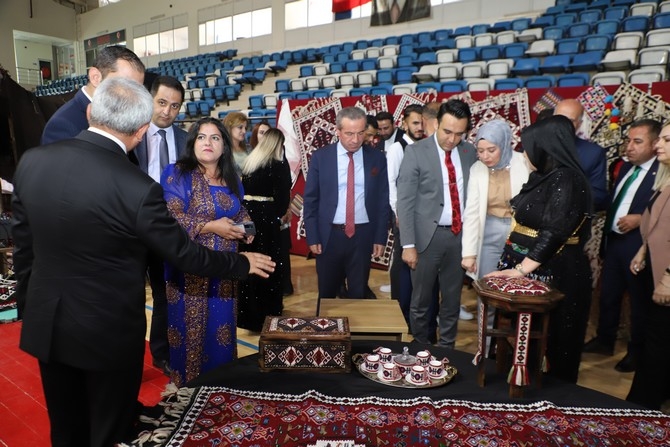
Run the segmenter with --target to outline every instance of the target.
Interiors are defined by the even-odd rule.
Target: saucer
[[[389,383],[396,382],[401,379],[399,377],[395,379],[385,379],[383,376],[383,371],[379,371],[377,374],[378,379],[384,382]]]
[[[447,369],[443,370],[442,374],[438,376],[433,376],[429,375],[429,379],[432,380],[440,380],[445,378],[448,374]]]
[[[413,385],[419,386],[423,386],[428,385],[430,384],[430,380],[429,380],[422,382],[416,382],[411,378],[411,374],[407,374],[405,377],[405,380],[409,383]]]
[[[364,363],[362,365],[361,363],[360,369],[365,372],[371,374],[376,374],[380,371],[378,369],[376,370],[371,370],[366,367]]]

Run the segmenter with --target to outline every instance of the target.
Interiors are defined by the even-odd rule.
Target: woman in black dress
[[[547,353],[549,374],[573,383],[577,381],[579,367],[591,301],[591,269],[583,248],[590,235],[592,201],[589,183],[580,165],[574,143],[574,129],[572,123],[564,116],[553,116],[532,125],[522,132],[521,140],[526,156],[535,169],[518,195],[511,200],[515,223],[505,246],[499,267],[502,271],[494,272],[486,276],[528,277],[543,281],[563,293],[565,297],[551,313]]]
[[[286,213],[289,202],[291,183],[290,171],[284,157],[284,136],[279,129],[269,129],[255,149],[249,154],[242,167],[242,178],[245,194],[243,203],[256,227],[256,234],[252,244],[240,248],[241,251],[255,251],[271,256],[277,263],[276,269],[268,278],[252,277],[242,283],[238,301],[237,318],[237,326],[253,331],[261,331],[265,316],[274,315],[281,315],[283,308],[283,297],[280,235],[282,218]]]

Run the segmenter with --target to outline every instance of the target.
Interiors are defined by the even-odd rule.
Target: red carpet
[[[385,446],[561,446],[622,446],[670,446],[670,417],[656,412],[641,410],[560,407],[546,401],[527,404],[498,404],[451,400],[434,401],[426,397],[403,400],[379,398],[334,398],[312,391],[296,396],[281,394],[233,390],[217,387],[204,387],[196,390],[191,404],[185,388],[180,390],[180,402],[165,408],[172,415],[172,422],[163,416],[163,421],[171,430],[177,417],[184,416],[166,445],[170,447],[200,447],[219,445],[233,445],[237,447],[272,446],[296,447],[314,443],[320,439],[352,439],[368,447]],[[154,430],[156,438],[164,442],[166,431]],[[143,441],[151,436],[146,432]]]
[[[37,360],[22,351],[18,347],[21,323],[0,324],[0,446],[18,447],[33,446],[38,447],[50,445],[49,438],[49,423],[40,380]],[[145,352],[145,364],[139,400],[145,405],[152,406],[161,400],[160,394],[169,380],[162,373],[151,365],[151,359],[148,347]]]

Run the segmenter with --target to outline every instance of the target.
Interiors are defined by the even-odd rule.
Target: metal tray
[[[455,377],[458,372],[456,368],[450,365],[446,365],[444,368],[446,373],[444,377],[439,379],[430,378],[427,384],[418,385],[409,381],[404,377],[396,381],[391,382],[380,379],[377,373],[371,373],[366,371],[363,367],[364,363],[364,358],[368,354],[365,353],[361,354],[352,354],[352,361],[360,374],[371,380],[388,386],[413,389],[433,388],[442,386],[450,382]],[[392,355],[398,355],[398,353],[392,353]]]

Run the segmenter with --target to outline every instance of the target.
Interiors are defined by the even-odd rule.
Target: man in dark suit
[[[174,124],[185,96],[183,85],[177,79],[167,76],[158,76],[151,85],[151,94],[153,98],[153,113],[149,128],[137,146],[134,151],[140,169],[157,182],[160,182],[160,177],[164,168],[167,164],[176,162],[184,153],[188,133]],[[169,346],[167,338],[167,300],[165,288],[164,267],[164,260],[151,253],[149,260],[148,274],[152,291],[153,305],[150,335],[150,347],[154,366],[163,370],[165,374],[169,376]]]
[[[386,152],[393,143],[401,141],[404,134],[403,129],[396,127],[394,122],[394,118],[392,114],[388,112],[382,111],[377,114],[376,116],[378,127],[378,134],[383,143],[383,148]]]
[[[201,275],[243,278],[253,272],[265,277],[274,266],[269,257],[255,253],[238,254],[210,251],[194,243],[168,212],[160,186],[130,163],[126,155],[141,139],[148,127],[152,112],[152,97],[141,84],[122,78],[110,78],[99,85],[89,109],[90,127],[75,138],[32,149],[24,154],[17,168],[12,206],[13,211],[14,263],[18,283],[17,300],[24,316],[19,347],[38,359],[51,427],[51,445],[105,447],[127,441],[137,414],[137,399],[141,382],[146,326],[144,306],[147,252],[153,251],[182,270]]]
[[[141,84],[144,79],[145,67],[139,58],[131,51],[124,47],[116,45],[101,49],[93,66],[89,68],[88,74],[89,82],[78,91],[72,99],[59,108],[46,124],[42,135],[41,144],[48,144],[77,136],[81,131],[88,128],[88,123],[86,111],[96,88],[106,77],[122,77],[133,80]]]
[[[583,352],[613,355],[619,323],[623,295],[625,291],[629,292],[631,309],[630,339],[626,356],[616,364],[615,369],[621,372],[631,372],[635,370],[637,357],[641,354],[644,341],[644,320],[653,292],[653,280],[644,276],[652,274],[650,269],[642,269],[637,276],[630,272],[630,263],[642,243],[639,227],[642,214],[646,208],[653,192],[652,188],[658,167],[658,162],[655,157],[654,147],[661,129],[661,123],[650,119],[642,119],[631,124],[628,134],[628,142],[625,154],[628,161],[622,167],[613,191],[603,233],[602,253],[604,258],[602,274],[598,327],[595,337],[585,344]]]
[[[349,298],[363,298],[369,275],[371,256],[381,256],[386,243],[389,218],[387,169],[384,153],[363,145],[367,123],[365,112],[356,107],[346,107],[339,112],[336,119],[338,142],[315,151],[312,155],[304,191],[303,216],[307,240],[311,252],[316,256],[319,296],[323,298],[334,298],[346,277]]]
[[[430,17],[431,3],[427,0],[375,0],[373,3],[373,9],[371,17],[371,26],[388,25],[399,23]]]
[[[403,249],[402,258],[412,270],[412,282],[413,288],[410,306],[410,326],[415,342],[422,344],[430,344],[430,306],[433,299],[433,286],[438,277],[441,295],[439,310],[439,336],[438,345],[453,348],[456,337],[464,272],[460,265],[462,212],[464,208],[470,167],[476,160],[476,149],[464,140],[470,127],[471,112],[467,104],[459,100],[449,100],[441,105],[438,114],[438,128],[434,135],[409,146],[405,150],[397,182],[397,202],[398,222]]]
[[[590,183],[592,192],[594,210],[599,211],[607,209],[609,196],[607,188],[607,172],[606,151],[601,147],[594,143],[575,136],[575,144],[580,163]],[[575,99],[566,99],[559,102],[555,108],[554,115],[561,115],[570,119],[574,126],[575,130],[578,130],[582,124],[584,109],[580,102]]]

